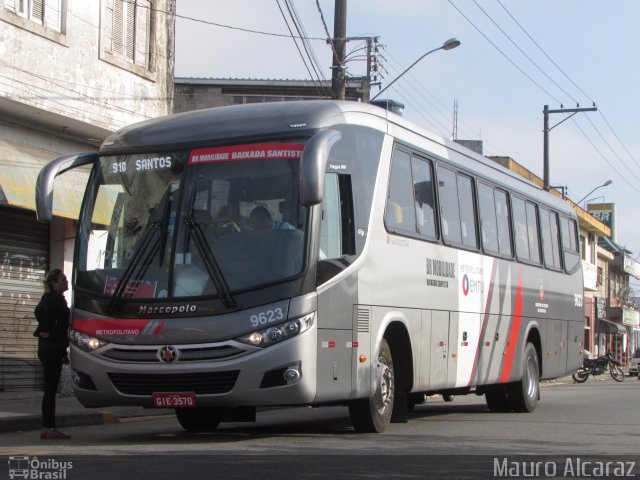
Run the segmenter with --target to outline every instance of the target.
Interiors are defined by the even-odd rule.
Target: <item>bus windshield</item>
[[[76,283],[77,288],[117,299],[218,296],[227,307],[235,307],[234,293],[259,286],[279,282],[302,272],[307,209],[298,206],[299,159],[305,144],[299,143],[268,143],[197,149],[190,152],[153,153],[102,157],[81,215],[80,236]]]

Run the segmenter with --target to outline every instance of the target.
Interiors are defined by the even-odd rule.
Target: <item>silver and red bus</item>
[[[582,279],[576,217],[568,205],[501,166],[378,107],[353,102],[313,101],[242,105],[189,112],[132,125],[109,136],[98,151],[62,157],[46,166],[39,176],[36,195],[39,220],[51,220],[54,177],[80,165],[92,165],[79,219],[74,259],[71,358],[76,396],[85,406],[133,405],[175,409],[178,420],[189,431],[211,430],[227,419],[255,419],[256,407],[275,405],[347,405],[356,431],[383,432],[390,422],[407,422],[408,412],[428,394],[483,394],[491,411],[533,411],[540,397],[539,381],[573,372],[581,363],[583,346]]]

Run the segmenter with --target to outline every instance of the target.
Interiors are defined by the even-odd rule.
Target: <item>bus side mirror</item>
[[[329,152],[334,144],[342,138],[341,133],[334,130],[325,130],[319,132],[314,135],[306,146],[302,154],[300,168],[300,199],[301,205],[306,207],[315,205],[321,203],[323,199],[326,163]]]
[[[67,171],[83,165],[92,164],[97,158],[97,152],[89,152],[62,156],[57,159],[52,161],[42,168],[37,178],[35,195],[36,211],[38,221],[43,222],[50,222],[52,219],[53,195],[53,187],[55,178],[59,175]]]

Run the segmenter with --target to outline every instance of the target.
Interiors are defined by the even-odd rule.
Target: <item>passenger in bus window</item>
[[[251,212],[249,216],[249,221],[254,230],[266,230],[270,229],[283,230],[291,230],[295,229],[292,225],[287,222],[279,221],[274,221],[268,209],[263,206],[256,206]]]
[[[414,185],[416,215],[418,232],[430,236],[435,236],[435,220],[433,204],[432,205],[433,199],[430,186],[430,182],[419,182]]]
[[[220,207],[215,215],[214,219],[216,226],[216,234],[217,238],[219,238],[232,234],[240,232],[240,228],[236,222],[232,219],[231,209],[229,205],[224,205]]]

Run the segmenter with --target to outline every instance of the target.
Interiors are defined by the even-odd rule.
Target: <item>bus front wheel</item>
[[[355,400],[351,401],[349,405],[349,412],[352,423],[356,431],[364,433],[380,433],[385,431],[390,422],[393,409],[395,386],[395,378],[393,362],[390,348],[385,338],[381,343],[376,366],[376,389],[374,395],[368,398]]]
[[[180,424],[186,431],[194,433],[209,432],[216,430],[222,418],[223,412],[223,408],[216,408],[196,407],[194,408],[176,408],[175,410],[176,416]]]

